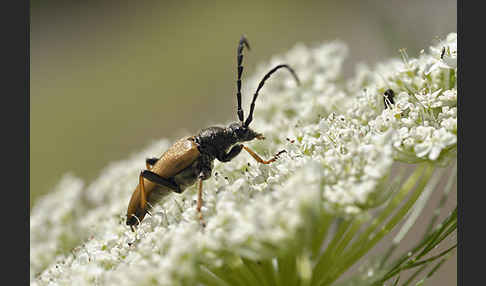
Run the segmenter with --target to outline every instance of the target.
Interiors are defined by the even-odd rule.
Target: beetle
[[[265,82],[273,73],[282,68],[287,69],[292,75],[298,86],[300,82],[295,72],[291,67],[285,64],[278,65],[265,74],[258,86],[251,103],[248,117],[244,121],[244,113],[241,106],[241,78],[243,70],[242,62],[244,46],[250,51],[250,46],[246,37],[242,35],[237,48],[237,115],[240,122],[233,122],[227,127],[214,126],[203,129],[196,135],[183,138],[177,141],[158,158],[146,158],[146,169],[140,172],[138,184],[132,194],[128,207],[126,217],[126,224],[134,231],[134,226],[139,225],[152,206],[172,191],[180,194],[188,187],[198,182],[197,209],[198,215],[201,225],[205,226],[201,211],[203,201],[202,196],[202,189],[203,181],[209,179],[211,175],[215,158],[222,162],[228,162],[235,158],[244,148],[258,163],[267,164],[275,161],[285,150],[280,151],[269,160],[263,159],[248,147],[239,143],[250,141],[254,139],[263,140],[265,136],[252,130],[249,126],[253,119],[253,113],[258,95]]]

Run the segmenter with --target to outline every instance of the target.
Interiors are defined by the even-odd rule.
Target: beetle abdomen
[[[160,158],[152,168],[151,171],[166,179],[172,178],[193,164],[199,158],[200,154],[196,144],[193,139],[193,137],[186,137],[174,143]],[[155,194],[155,197],[162,197],[172,190],[157,185],[147,179],[144,179],[144,187],[147,197],[148,202],[152,204],[159,200],[152,201],[151,197],[151,193],[155,191],[161,194]]]
[[[188,187],[192,185],[197,181],[198,174],[198,167],[197,169],[199,159],[195,161],[194,160],[193,164],[180,172],[173,177],[174,182],[178,185],[181,190],[182,191],[183,191]]]
[[[157,186],[153,188],[153,189],[147,197],[147,202],[148,202],[153,206],[169,194],[170,194],[171,190],[169,188]]]
[[[165,178],[170,178],[174,176],[192,164],[200,155],[197,145],[195,142],[193,137],[186,137],[174,143],[160,158],[153,167],[151,171]]]
[[[160,158],[152,167],[151,171],[166,179],[172,178],[178,174],[182,173],[179,177],[184,186],[187,187],[189,182],[192,180],[190,174],[183,171],[193,164],[201,156],[197,145],[193,137],[185,137],[174,143]],[[133,193],[128,206],[127,213],[127,224],[132,225],[136,223],[136,219],[132,216],[134,215],[137,217],[139,221],[143,220],[147,210],[141,207],[141,196],[140,185],[138,185]],[[147,202],[153,205],[169,194],[171,190],[165,187],[162,187],[144,178],[143,180],[145,193]]]

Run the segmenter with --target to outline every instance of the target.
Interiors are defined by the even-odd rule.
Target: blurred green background
[[[212,124],[223,124],[235,119],[236,46],[241,35],[246,33],[253,51],[245,53],[245,77],[253,72],[258,64],[270,58],[273,54],[285,52],[299,42],[309,45],[339,39],[350,46],[350,55],[343,70],[347,76],[351,76],[356,62],[363,61],[369,64],[397,56],[399,48],[406,48],[410,56],[417,56],[419,51],[456,30],[456,0],[367,1],[126,1],[75,1],[31,0],[30,129],[30,205],[53,188],[64,173],[71,172],[89,182],[110,162],[126,158],[130,153],[140,151],[152,141],[165,137],[173,138],[183,133],[193,133]],[[449,280],[447,285],[455,285],[455,280]]]

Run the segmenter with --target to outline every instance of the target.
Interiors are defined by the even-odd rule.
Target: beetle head
[[[126,225],[130,226],[132,230],[133,232],[134,230],[134,226],[136,226],[140,224],[140,223],[144,218],[147,212],[142,208],[140,206],[140,192],[138,186],[137,188],[134,193],[133,193],[128,206],[126,218]]]
[[[254,131],[240,122],[235,122],[230,124],[228,128],[232,135],[233,135],[237,142],[241,142],[250,141],[256,138],[257,139],[261,140],[265,139],[263,135]]]
[[[141,214],[135,213],[137,214],[127,214],[126,224],[132,228],[132,232],[133,230],[133,226],[136,226],[140,224],[141,220],[143,220],[145,213]]]

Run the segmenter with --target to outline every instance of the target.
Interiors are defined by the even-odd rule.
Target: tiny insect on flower
[[[394,104],[394,100],[395,94],[393,90],[391,89],[387,89],[384,93],[384,105],[386,110],[390,105]]]
[[[197,210],[201,224],[205,226],[201,211],[203,201],[202,196],[202,187],[203,181],[211,177],[214,160],[217,159],[222,162],[229,162],[234,158],[244,149],[260,164],[269,164],[275,161],[285,150],[280,151],[269,160],[264,160],[247,146],[238,143],[250,141],[254,139],[261,140],[266,139],[263,135],[252,130],[249,126],[253,119],[253,114],[257,97],[266,80],[279,69],[284,68],[290,72],[298,85],[300,81],[293,69],[285,64],[277,65],[266,74],[260,82],[252,100],[248,117],[244,121],[244,113],[241,106],[241,78],[243,70],[242,62],[243,58],[243,50],[245,46],[250,49],[247,39],[243,35],[239,42],[237,50],[237,114],[240,121],[232,123],[227,127],[219,127],[215,126],[202,129],[197,135],[183,138],[176,142],[159,158],[146,158],[146,169],[139,174],[139,182],[131,197],[127,211],[126,223],[134,232],[134,226],[139,225],[152,206],[171,192],[181,193],[188,187],[198,182],[198,189]]]
[[[441,52],[440,59],[444,59],[445,51],[446,53],[446,49],[447,48],[443,47]]]

